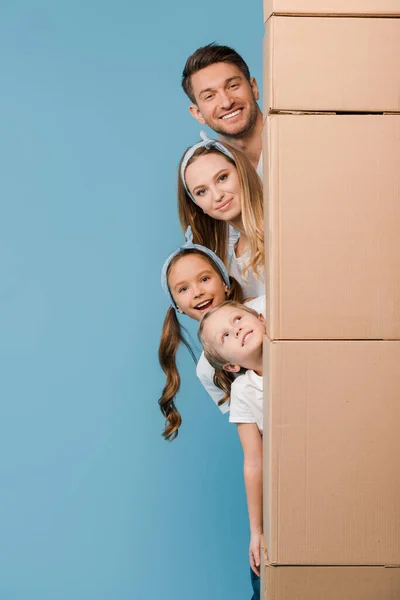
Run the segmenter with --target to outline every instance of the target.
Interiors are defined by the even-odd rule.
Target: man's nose
[[[221,91],[219,95],[221,108],[227,110],[231,108],[234,102],[234,101],[231,96],[227,91]]]

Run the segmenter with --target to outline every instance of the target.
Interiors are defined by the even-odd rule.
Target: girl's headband
[[[202,141],[189,148],[183,157],[180,170],[180,174],[182,182],[188,195],[195,204],[197,204],[197,202],[189,191],[185,179],[185,173],[188,163],[193,156],[197,149],[204,147],[207,149],[214,148],[228,157],[235,163],[235,160],[231,152],[221,143],[215,140],[208,138],[205,132],[201,131],[200,134]]]
[[[165,262],[162,268],[161,275],[161,285],[165,293],[169,296],[172,307],[177,311],[177,307],[171,293],[168,285],[167,276],[168,267],[175,256],[180,252],[185,250],[196,249],[209,256],[215,264],[229,290],[230,286],[229,274],[226,267],[219,257],[207,247],[193,243],[193,234],[190,226],[188,226],[185,235],[186,243],[181,246],[170,255]]]

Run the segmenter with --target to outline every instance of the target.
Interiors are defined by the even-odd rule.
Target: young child
[[[223,370],[229,373],[240,374],[231,382],[230,399],[230,422],[236,423],[244,454],[244,475],[251,534],[249,553],[251,569],[259,576],[260,554],[259,548],[262,529],[262,446],[263,424],[263,339],[266,333],[264,316],[245,305],[232,301],[227,301],[209,311],[200,322],[199,334],[206,358],[216,371]]]
[[[190,225],[193,231],[194,241],[212,249],[228,266],[229,273],[239,282],[242,287],[245,297],[256,297],[264,294],[264,238],[263,193],[261,181],[246,155],[228,144],[207,138],[203,133],[203,140],[186,151],[180,162],[178,182],[178,203],[180,220],[183,229]]]
[[[185,315],[192,319],[199,321],[209,310],[228,299],[242,302],[243,298],[241,287],[229,274],[225,266],[217,256],[207,248],[193,243],[190,227],[186,233],[187,241],[167,258],[162,269],[161,280],[162,286],[170,301],[171,305],[167,312],[163,325],[159,349],[159,362],[166,376],[166,382],[159,401],[160,408],[166,420],[166,424],[163,435],[168,440],[173,440],[177,435],[181,422],[181,416],[175,404],[175,398],[180,386],[180,377],[176,362],[176,353],[181,342],[185,344],[196,360],[188,343],[183,334],[183,328],[177,315]],[[232,375],[224,372],[217,374],[202,352],[195,372],[208,393],[224,414],[229,410],[227,401]],[[265,310],[265,296],[249,301],[248,305],[261,311]]]

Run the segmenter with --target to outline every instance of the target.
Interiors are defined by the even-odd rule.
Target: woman
[[[264,295],[264,241],[263,194],[261,181],[247,157],[241,152],[225,143],[203,137],[203,141],[188,149],[180,161],[178,184],[178,202],[180,222],[184,231],[190,225],[192,229],[194,241],[213,250],[228,266],[229,273],[241,284],[245,297]]]

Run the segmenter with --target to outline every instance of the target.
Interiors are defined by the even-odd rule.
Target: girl
[[[266,333],[264,316],[245,305],[235,302],[227,301],[209,311],[202,319],[199,329],[199,336],[202,342],[206,358],[217,371],[221,369],[229,373],[241,373],[231,382],[230,399],[230,422],[236,423],[244,454],[244,475],[251,534],[249,554],[251,568],[258,576],[260,560],[259,548],[262,529],[262,446],[263,424],[263,364],[262,359],[263,339]]]
[[[241,285],[246,297],[264,295],[264,243],[263,194],[261,181],[246,155],[227,144],[209,139],[202,133],[203,141],[188,149],[182,158],[179,167],[178,190],[178,206],[181,225],[184,230],[190,225],[192,229],[195,242],[210,248],[228,265],[229,272]]]
[[[186,233],[187,242],[168,257],[162,269],[161,279],[162,287],[170,299],[171,305],[167,312],[163,326],[159,349],[159,362],[166,376],[166,383],[159,401],[160,408],[166,420],[163,436],[171,442],[177,435],[182,420],[175,404],[175,398],[180,386],[180,378],[176,363],[176,353],[181,342],[185,344],[195,360],[193,353],[182,332],[182,327],[177,317],[177,313],[184,314],[198,321],[212,308],[228,299],[242,302],[243,294],[238,283],[231,277],[222,261],[209,249],[201,245],[193,244],[191,231],[189,227]],[[224,372],[216,375],[213,369],[202,353],[196,369],[196,373],[206,390],[224,414],[229,408],[226,402],[232,375]],[[247,304],[265,309],[265,296],[260,299],[252,300]]]

